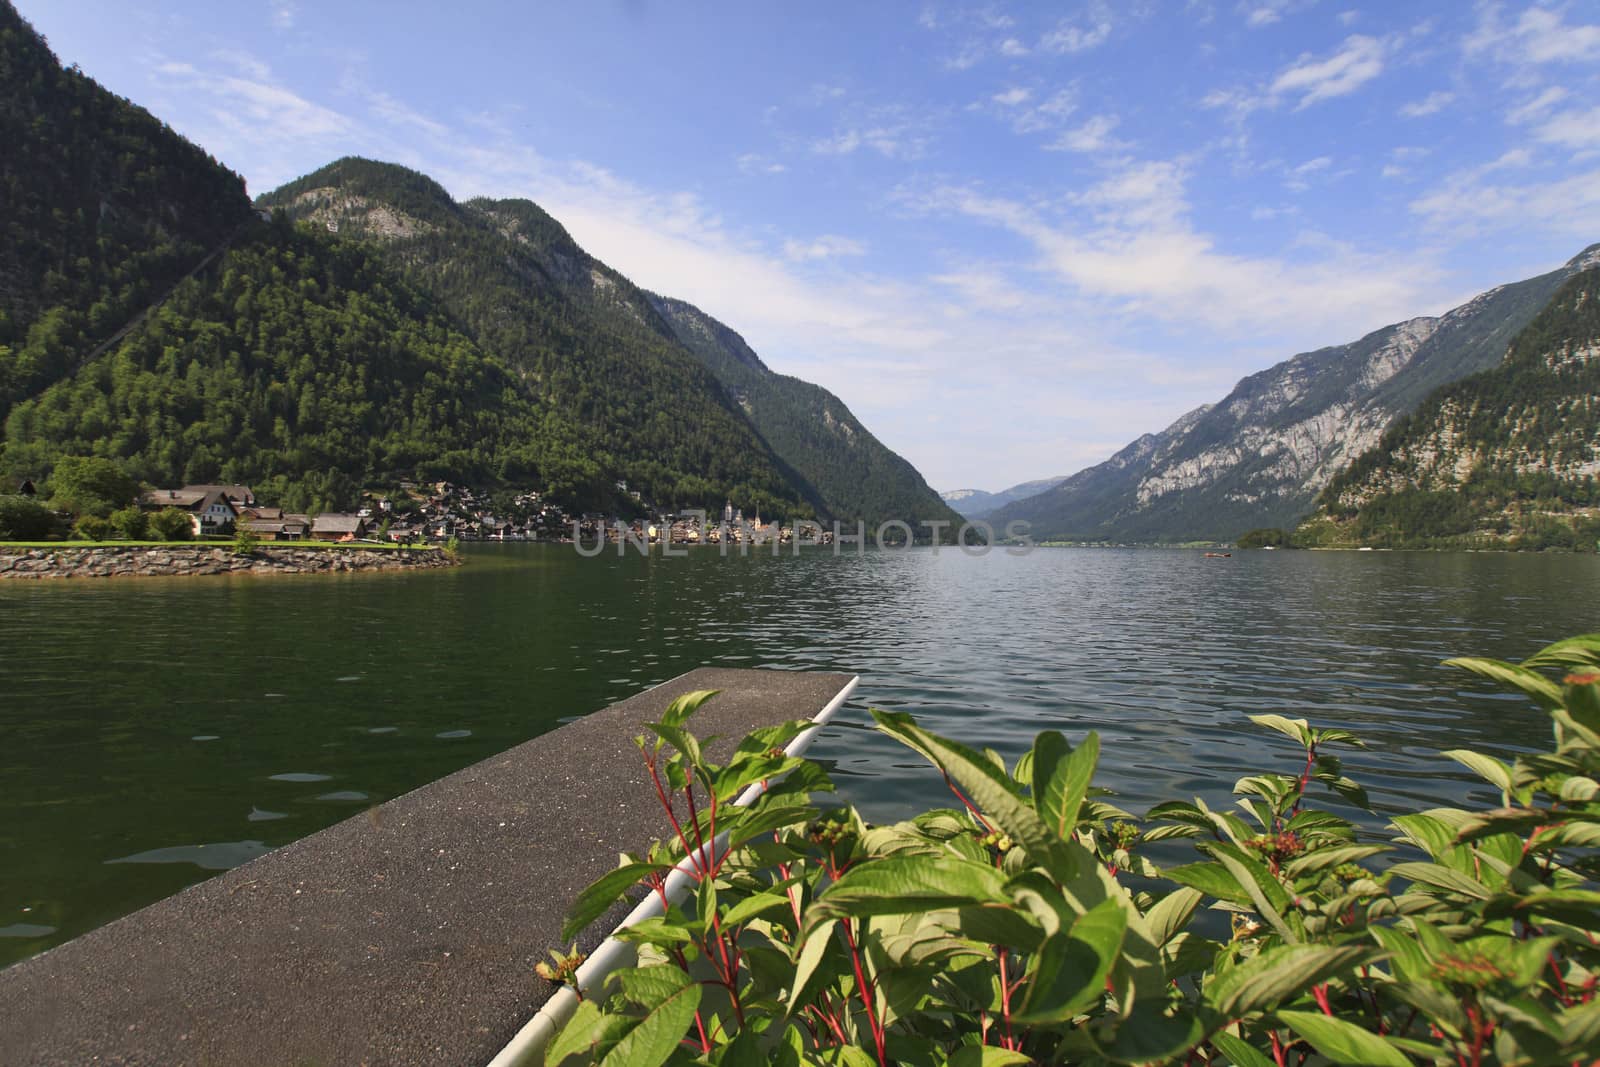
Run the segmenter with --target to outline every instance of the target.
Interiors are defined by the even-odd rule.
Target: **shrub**
[[[685,723],[709,692],[679,698],[639,742],[647,770],[677,832],[590,886],[573,906],[563,937],[574,937],[641,881],[665,901],[664,877],[676,864],[694,886],[685,903],[623,932],[640,957],[585,998],[546,1052],[550,1067],[613,1057],[631,1063],[771,1063],[1004,1065],[1029,1063],[1304,1064],[1545,1064],[1589,1062],[1599,1042],[1600,864],[1600,634],[1558,642],[1521,664],[1472,659],[1450,662],[1530,696],[1551,718],[1554,745],[1510,764],[1466,750],[1446,752],[1501,793],[1493,811],[1440,808],[1394,816],[1392,843],[1375,839],[1313,799],[1329,792],[1363,808],[1367,798],[1329,749],[1360,743],[1349,733],[1275,715],[1251,716],[1255,724],[1291,738],[1298,750],[1292,773],[1253,774],[1235,784],[1239,811],[1212,810],[1199,800],[1160,803],[1138,820],[1092,786],[1099,740],[1044,732],[1015,766],[921,728],[909,715],[874,712],[877,728],[918,753],[944,775],[961,804],[890,826],[871,826],[852,808],[818,811],[807,795],[832,788],[821,766],[781,752],[805,723],[762,729],[744,740],[725,765],[709,761]],[[1158,868],[1151,845],[1192,841],[1193,861]],[[571,980],[577,960],[560,954],[542,973]],[[731,803],[749,784],[774,783],[745,809]]]
[[[251,556],[259,546],[259,538],[252,532],[246,529],[238,528],[235,534],[232,550],[233,554],[239,556]]]
[[[0,540],[28,541],[54,538],[61,533],[61,522],[53,511],[31,498],[19,495],[0,495]]]
[[[189,514],[174,508],[168,508],[156,512],[149,517],[150,533],[155,537],[165,541],[187,541],[192,539],[193,527]]]
[[[108,519],[109,528],[118,537],[129,540],[144,540],[149,534],[150,518],[148,514],[136,506],[130,506],[111,513]]]
[[[87,515],[79,518],[75,524],[75,534],[78,539],[92,541],[103,541],[109,538],[112,531],[110,521],[91,515]]]

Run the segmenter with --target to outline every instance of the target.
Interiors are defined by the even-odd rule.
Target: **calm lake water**
[[[442,573],[0,584],[0,966],[32,954],[222,870],[698,665],[842,670],[862,675],[855,701],[811,750],[831,766],[844,794],[882,820],[949,797],[917,757],[869,729],[866,706],[913,710],[937,731],[1016,757],[1042,727],[1104,735],[1101,777],[1131,809],[1196,793],[1223,805],[1240,774],[1295,767],[1289,745],[1247,723],[1246,713],[1271,710],[1356,730],[1372,747],[1346,761],[1380,806],[1490,798],[1438,750],[1467,746],[1509,757],[1548,738],[1548,721],[1528,706],[1437,665],[1450,654],[1521,658],[1550,640],[1596,628],[1600,562],[1595,557],[1257,552],[1210,561],[1191,551],[1049,550],[972,558],[953,550],[741,558],[699,549],[686,558],[579,558],[571,547],[524,545],[469,550],[470,566]]]

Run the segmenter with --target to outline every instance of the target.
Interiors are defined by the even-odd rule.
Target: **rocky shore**
[[[247,555],[238,555],[227,545],[114,546],[76,547],[68,543],[55,548],[0,548],[0,579],[141,577],[234,574],[277,574],[346,572],[450,567],[457,564],[442,549],[424,548],[397,550],[345,547],[311,548],[260,546]]]

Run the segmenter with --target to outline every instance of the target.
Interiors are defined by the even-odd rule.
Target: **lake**
[[[1220,560],[1181,550],[1039,549],[1027,555],[967,556],[954,549],[741,557],[698,548],[685,557],[579,557],[570,545],[469,546],[467,567],[437,573],[0,584],[0,966],[35,953],[222,870],[698,665],[840,670],[862,675],[855,699],[813,747],[848,798],[883,820],[950,797],[916,756],[871,731],[866,706],[915,711],[933,729],[1015,759],[1041,728],[1103,733],[1102,783],[1134,811],[1176,796],[1226,805],[1232,783],[1246,772],[1299,769],[1288,742],[1249,724],[1245,714],[1272,710],[1354,730],[1372,745],[1346,762],[1380,807],[1493,798],[1438,750],[1469,746],[1510,758],[1548,739],[1548,720],[1525,703],[1437,665],[1450,654],[1522,658],[1549,641],[1596,628],[1600,559],[1567,555],[1245,552]]]

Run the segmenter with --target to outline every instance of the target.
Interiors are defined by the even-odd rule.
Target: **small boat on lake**
[[[1204,552],[1204,558],[1231,558],[1231,552]]]

